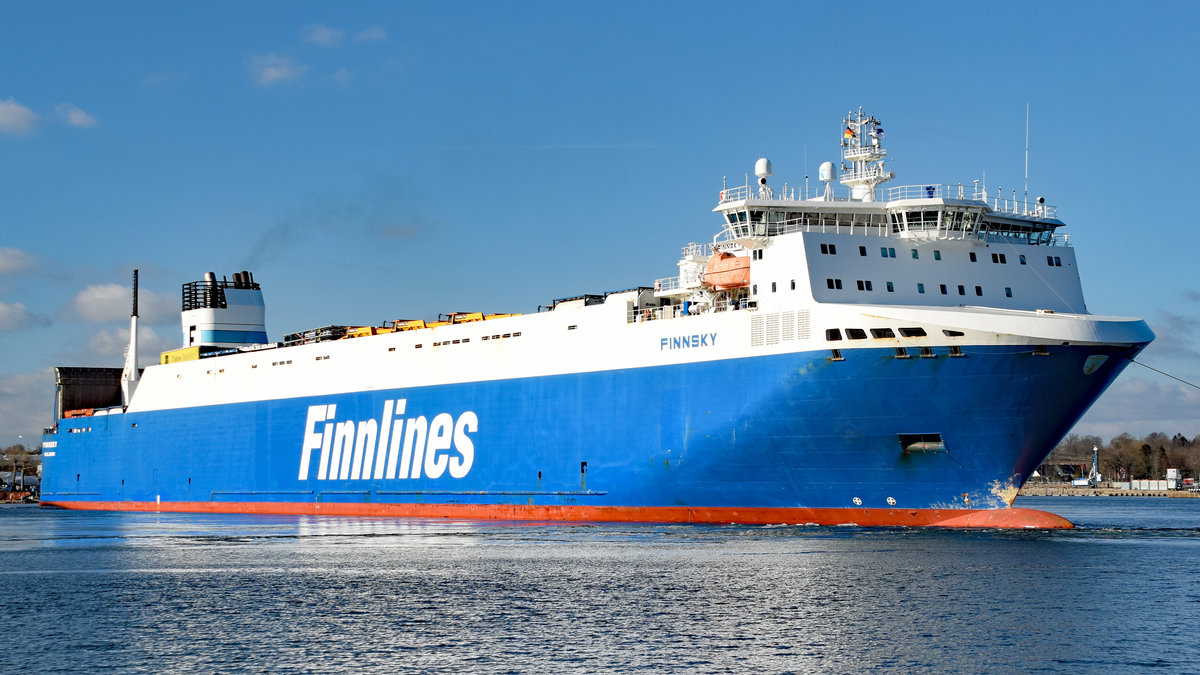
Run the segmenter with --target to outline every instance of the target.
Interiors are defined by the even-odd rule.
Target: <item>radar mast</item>
[[[851,189],[852,199],[868,202],[875,201],[875,187],[894,178],[894,173],[885,170],[884,163],[887,152],[882,146],[883,131],[880,121],[873,116],[865,115],[861,106],[857,113],[851,112],[843,118],[842,146],[843,152],[842,172],[840,182]]]

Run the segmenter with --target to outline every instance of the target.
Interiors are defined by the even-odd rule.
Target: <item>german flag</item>
[[[844,132],[844,138],[847,139],[855,138],[856,134],[851,127],[847,127]]]

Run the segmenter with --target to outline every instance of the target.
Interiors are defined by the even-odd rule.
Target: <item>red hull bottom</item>
[[[1064,518],[1047,512],[1020,508],[985,510],[948,509],[785,508],[697,507],[611,507],[523,505],[315,503],[273,502],[173,502],[165,503],[118,501],[43,501],[41,506],[85,510],[352,516],[377,516],[481,520],[592,522],[659,522],[707,523],[853,525],[868,527],[927,527],[1030,529],[1070,529],[1075,526]]]

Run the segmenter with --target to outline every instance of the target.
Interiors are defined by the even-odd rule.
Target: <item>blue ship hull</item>
[[[57,432],[45,436],[43,504],[76,508],[96,508],[413,515],[518,518],[930,524],[967,511],[1008,508],[1018,489],[1053,447],[1120,372],[1140,347],[1057,346],[1035,355],[1029,347],[968,347],[960,358],[935,348],[935,358],[897,358],[893,349],[847,349],[834,361],[827,350],[666,366],[276,400],[60,420]],[[445,442],[435,447],[435,431],[427,427],[432,465],[413,457],[410,467],[385,466],[388,447],[404,445],[381,437],[391,419],[434,421],[442,412],[459,421],[453,445],[449,427],[440,428]],[[350,437],[339,469],[338,442],[319,443],[323,422],[309,412],[335,404],[332,422],[377,420],[376,428],[352,457]],[[1088,375],[1084,364],[1096,353],[1110,357]],[[937,443],[905,445],[912,438],[937,438]],[[463,424],[463,411],[474,413],[476,424]],[[383,415],[404,405],[403,415]]]

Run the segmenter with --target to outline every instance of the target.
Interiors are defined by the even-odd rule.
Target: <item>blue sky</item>
[[[1029,189],[1057,207],[1077,250],[1090,312],[1144,317],[1160,337],[1140,359],[1186,380],[1200,381],[1200,288],[1194,266],[1200,238],[1187,170],[1199,150],[1193,129],[1200,96],[1192,82],[1200,54],[1192,29],[1200,13],[1197,3],[899,3],[859,4],[623,2],[79,3],[0,2],[0,445],[33,439],[52,422],[53,365],[119,366],[127,334],[129,271],[141,268],[144,352],[148,359],[179,344],[178,288],[188,281],[249,268],[264,287],[271,336],[329,323],[366,324],[451,311],[528,312],[558,296],[625,288],[673,274],[680,245],[710,239],[720,225],[710,211],[724,175],[738,185],[760,155],[772,158],[777,180],[798,183],[822,161],[837,159],[840,117],[859,105],[883,119],[897,184],[965,182],[986,176],[988,185],[1023,189],[1026,103],[1031,107]],[[1082,433],[1200,433],[1200,392],[1134,364],[1075,429]]]

